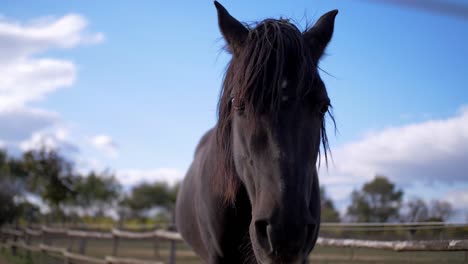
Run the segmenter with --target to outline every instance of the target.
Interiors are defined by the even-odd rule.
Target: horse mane
[[[243,109],[243,113],[253,128],[256,126],[254,118],[258,113],[271,115],[273,121],[278,117],[283,96],[293,97],[292,103],[297,104],[316,87],[315,83],[318,79],[317,65],[313,61],[309,50],[301,32],[295,25],[284,19],[267,19],[249,27],[249,34],[242,46],[242,51],[234,56],[228,66],[221,91],[218,106],[218,121],[216,129],[216,139],[218,146],[218,162],[217,175],[215,184],[222,193],[227,204],[234,203],[235,197],[241,183],[235,169],[232,151],[232,120],[233,108]],[[328,141],[324,121],[321,128],[321,138],[326,160],[327,160]],[[293,95],[290,90],[284,89],[282,84],[286,77],[294,76],[295,80],[288,80],[289,85],[296,88]]]

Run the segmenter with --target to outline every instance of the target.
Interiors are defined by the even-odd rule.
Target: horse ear
[[[229,47],[234,54],[238,53],[239,49],[244,42],[247,38],[249,31],[245,26],[229,14],[227,10],[219,3],[216,1],[213,2],[217,10],[218,16],[218,22],[220,30],[229,46]]]
[[[338,10],[333,10],[321,16],[312,28],[305,32],[304,36],[311,50],[314,62],[318,63],[319,60],[322,56],[326,48],[332,37],[334,29],[335,18],[338,13]]]

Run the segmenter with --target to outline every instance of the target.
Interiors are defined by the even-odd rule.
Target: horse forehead
[[[288,80],[287,78],[283,78],[281,82],[281,90],[286,91],[288,87]],[[282,101],[285,102],[283,101],[288,101],[289,97],[285,92],[284,92],[283,93],[283,94],[281,98]]]
[[[286,89],[288,85],[288,79],[287,78],[283,78],[281,83],[281,87],[282,89]]]
[[[266,29],[273,28],[278,28],[282,30],[289,30],[299,34],[301,34],[301,32],[295,24],[291,23],[290,19],[284,18],[275,19],[269,18],[271,19],[266,19],[259,23],[258,22],[257,26],[253,29],[257,31],[262,31]]]

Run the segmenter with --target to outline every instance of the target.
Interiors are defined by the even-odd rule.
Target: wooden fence
[[[16,254],[18,247],[28,252],[40,252],[61,257],[67,264],[71,263],[126,264],[162,264],[163,262],[118,257],[119,243],[122,239],[137,240],[145,239],[153,241],[154,247],[154,259],[161,259],[159,244],[161,242],[170,242],[169,255],[166,263],[171,264],[175,264],[176,258],[177,244],[183,242],[179,233],[163,230],[156,230],[145,232],[132,232],[116,229],[114,229],[110,232],[103,232],[76,230],[73,229],[42,226],[37,229],[32,229],[28,228],[22,229],[4,228],[0,230],[0,241],[2,246],[11,249],[12,254]],[[379,241],[352,239],[337,239],[320,237],[316,244],[323,247],[356,248],[361,248],[397,251],[465,251],[465,261],[468,261],[468,239],[452,240],[397,241]],[[87,242],[92,239],[112,240],[112,254],[103,258],[92,257],[86,254],[87,248]],[[79,246],[77,252],[71,252],[71,244],[67,247],[62,247],[52,246],[52,237],[62,236],[66,238],[70,241],[79,241]],[[365,224],[339,224],[339,228],[390,228],[395,227],[398,225],[386,224],[377,224],[373,225]],[[397,224],[402,228],[428,228],[432,226],[439,227],[440,223],[433,224],[427,223],[418,225],[412,224]],[[41,243],[35,245],[31,244],[32,238]],[[330,228],[334,225],[324,224],[323,228]],[[461,227],[468,227],[468,225],[461,225]]]
[[[2,246],[11,249],[13,255],[15,255],[18,248],[24,249],[28,252],[41,252],[47,254],[59,255],[64,259],[64,263],[78,263],[83,262],[87,263],[126,264],[161,264],[164,262],[134,259],[117,257],[119,246],[120,239],[140,240],[145,239],[152,240],[155,248],[154,252],[155,258],[159,258],[159,242],[167,240],[170,244],[170,253],[167,263],[171,264],[175,263],[176,250],[177,244],[183,241],[179,233],[162,230],[156,230],[148,232],[131,232],[115,229],[110,232],[102,232],[73,230],[43,226],[39,229],[18,229],[4,228],[0,230],[0,237]],[[89,256],[86,255],[87,243],[91,239],[105,239],[112,240],[112,256],[107,256],[103,259]],[[67,247],[51,246],[52,238],[57,236],[62,236],[67,238],[71,243],[75,240],[80,240],[79,245],[78,252],[71,252],[71,245]],[[32,237],[41,242],[37,245],[31,245]]]

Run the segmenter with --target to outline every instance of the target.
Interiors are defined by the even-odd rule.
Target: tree
[[[26,200],[21,202],[17,203],[17,207],[18,217],[28,223],[36,223],[40,221],[41,213],[40,214],[40,209],[37,205],[33,204]]]
[[[427,221],[432,221],[439,222],[437,221],[443,222],[447,221],[453,214],[453,210],[452,206],[449,202],[436,200],[432,200],[434,201],[431,201],[430,212],[430,217]]]
[[[0,184],[2,187],[0,190],[0,226],[5,223],[11,222],[17,218],[19,212],[18,207],[15,203],[14,200],[14,195],[9,185],[4,182],[0,182]]]
[[[65,204],[80,208],[86,215],[104,215],[106,210],[113,206],[119,195],[121,189],[121,185],[113,175],[109,175],[106,173],[98,174],[94,172],[90,172],[87,176],[77,176],[74,182],[73,189],[75,195],[69,198]]]
[[[144,183],[137,186],[132,189],[130,196],[126,197],[121,203],[121,207],[120,211],[124,214],[126,212],[125,208],[128,208],[133,216],[139,218],[143,218],[146,213],[153,209],[162,209],[171,214],[175,204],[175,200],[177,195],[178,185],[171,188],[167,183],[157,182],[152,184]]]
[[[19,208],[15,202],[15,198],[20,194],[19,189],[16,179],[13,177],[10,166],[10,160],[11,160],[8,156],[6,151],[0,150],[0,214],[0,225],[5,223],[14,221],[18,217],[19,213]]]
[[[28,189],[31,193],[39,195],[50,207],[52,211],[52,215],[63,216],[62,212],[60,209],[61,204],[72,197],[75,194],[72,189],[73,181],[75,178],[72,172],[72,164],[56,152],[43,149],[36,151],[30,151],[23,154],[22,168],[27,175],[27,179]]]
[[[352,201],[347,210],[347,214],[352,221],[363,222],[385,222],[397,220],[399,216],[399,210],[403,194],[402,190],[397,190],[394,184],[389,181],[385,176],[376,176],[372,181],[365,184],[361,191],[352,191]]]
[[[324,222],[340,222],[340,216],[338,211],[336,210],[332,200],[331,199],[327,197],[326,192],[324,187],[320,188],[321,209],[321,221]]]
[[[405,212],[403,212],[402,216],[402,220],[406,222],[423,222],[428,220],[429,216],[429,209],[426,203],[420,198],[413,198],[406,203],[405,208]]]

